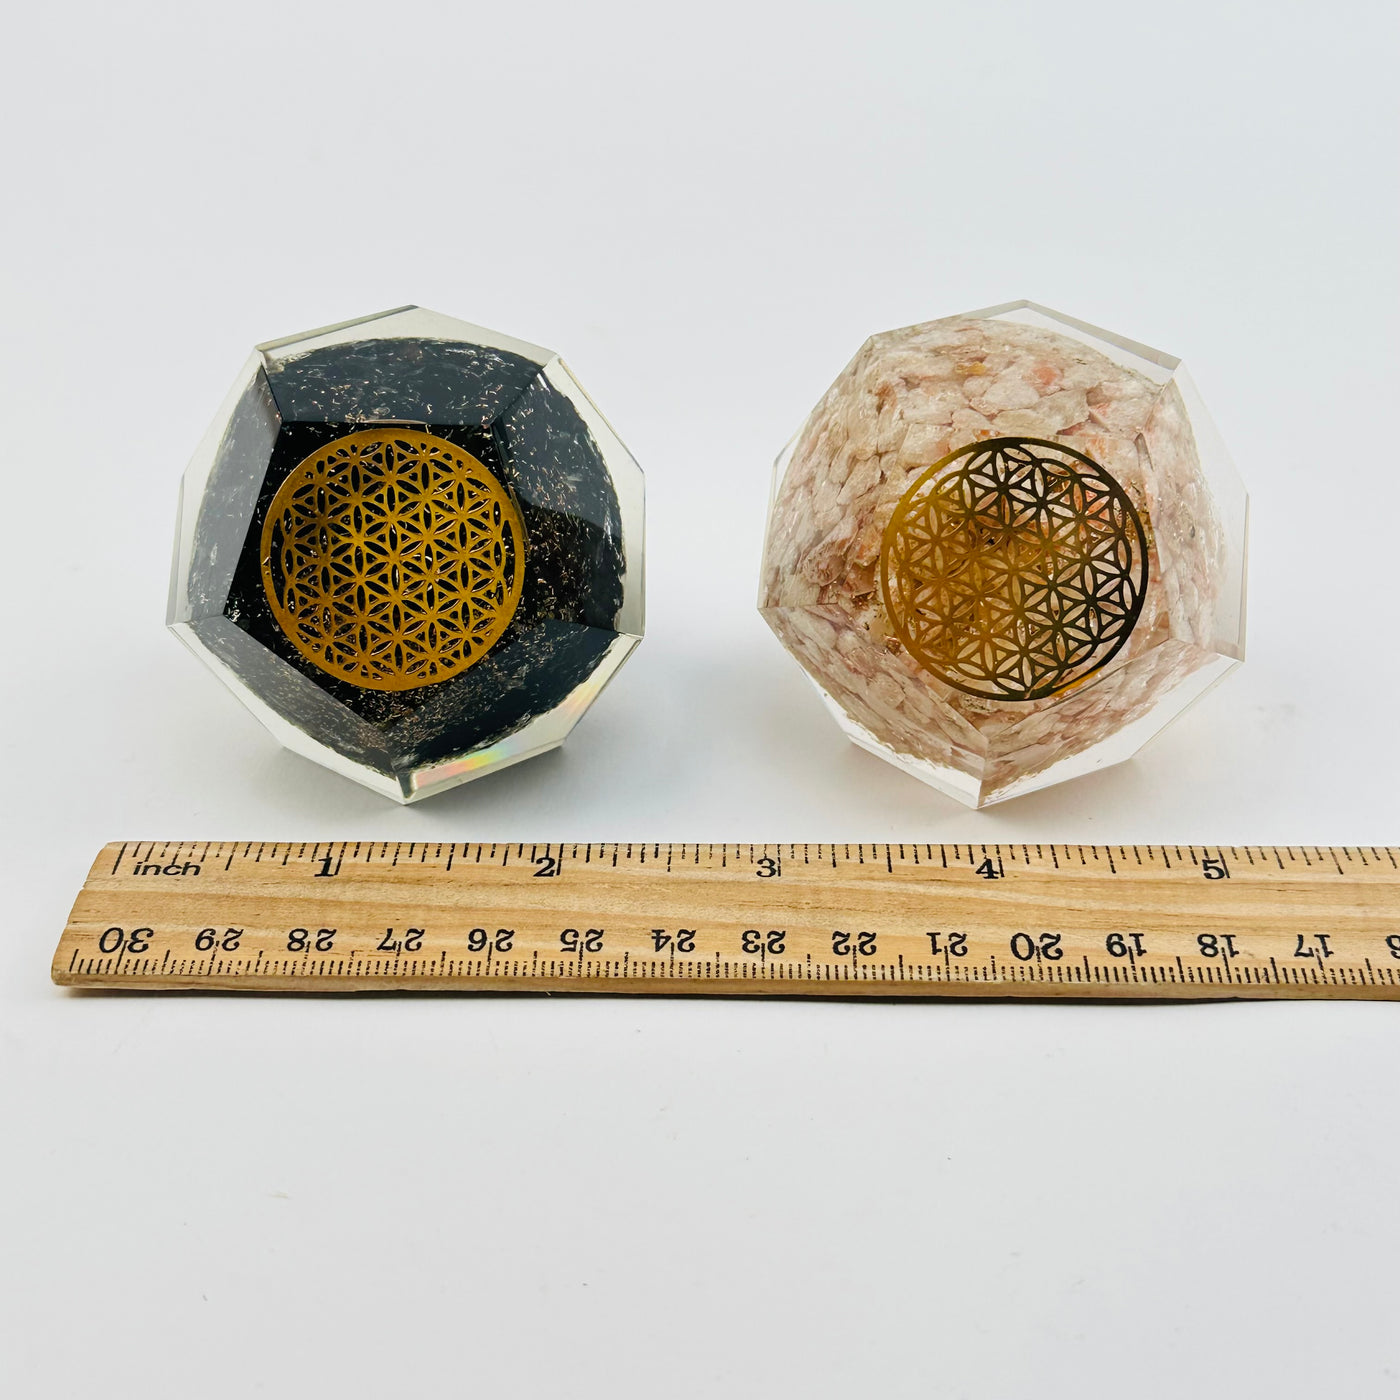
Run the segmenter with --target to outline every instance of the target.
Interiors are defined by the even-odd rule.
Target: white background
[[[122,837],[1396,842],[1396,297],[1395,12],[1391,3],[794,3],[274,4],[12,6],[0,85],[3,458],[4,918],[0,933],[0,1386],[9,1397],[492,1396],[1384,1397],[1400,1391],[1400,1009],[1366,1004],[1143,1006],[800,1004],[649,1000],[96,998],[51,989],[47,959],[96,846]],[[1254,495],[1249,663],[1132,764],[977,815],[847,745],[752,608],[770,459],[867,333],[1026,295],[1187,358]],[[562,350],[649,473],[649,638],[563,751],[405,811],[281,751],[162,628],[176,481],[252,343],[411,300]]]

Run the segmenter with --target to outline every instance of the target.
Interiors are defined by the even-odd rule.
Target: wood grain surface
[[[53,981],[76,988],[280,992],[410,991],[627,992],[682,994],[1128,998],[1400,998],[1400,868],[1394,848],[965,845],[141,842],[112,843],[98,854],[52,961]]]

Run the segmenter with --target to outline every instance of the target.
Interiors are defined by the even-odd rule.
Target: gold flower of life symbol
[[[437,683],[460,673],[485,655],[507,627],[518,605],[524,576],[525,533],[517,506],[488,469],[469,452],[433,434],[394,427],[357,432],[334,440],[302,460],[279,486],[268,510],[261,536],[262,580],[277,625],[301,656],[334,678],[371,690],[403,691]]]
[[[1105,469],[1081,452],[1047,440],[1005,437],[971,444],[946,456],[923,473],[900,500],[882,538],[881,583],[887,614],[895,635],[919,664],[950,686],[969,694],[1000,701],[1032,701],[1066,691],[1106,665],[1125,645],[1142,611],[1148,578],[1148,547],[1143,527],[1125,490]]]

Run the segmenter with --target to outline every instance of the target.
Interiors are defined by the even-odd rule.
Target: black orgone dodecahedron
[[[643,632],[643,478],[637,465],[565,365],[554,353],[415,306],[258,346],[183,478],[168,623],[286,746],[399,801],[410,802],[559,745],[638,642]]]

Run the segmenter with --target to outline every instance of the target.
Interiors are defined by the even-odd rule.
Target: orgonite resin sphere
[[[873,336],[834,383],[776,464],[759,605],[776,634],[807,672],[843,730],[858,744],[954,797],[978,807],[1126,760],[1243,657],[1247,496],[1180,361],[1030,303],[1020,302]]]
[[[643,489],[641,471],[561,360],[551,352],[415,306],[257,347],[186,473],[182,487],[168,623],[286,746],[399,801],[409,802],[559,745],[640,639],[643,628]]]

